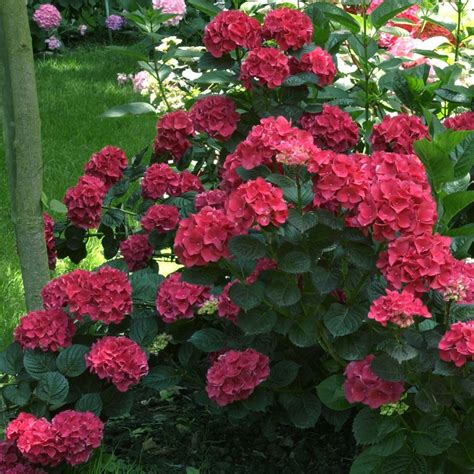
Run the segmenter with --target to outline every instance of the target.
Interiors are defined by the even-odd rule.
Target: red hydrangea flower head
[[[142,195],[145,199],[150,199],[155,200],[160,198],[167,194],[171,188],[177,188],[179,181],[179,174],[172,170],[170,166],[164,163],[158,164],[159,163],[154,163],[145,171],[143,179],[141,183]]]
[[[57,434],[51,423],[44,418],[36,419],[30,424],[29,424],[17,440],[17,447],[21,454],[29,461],[34,464],[39,464],[45,466],[56,466],[63,460],[64,452],[64,447],[58,443]]]
[[[173,230],[177,227],[180,218],[178,209],[174,206],[170,205],[161,204],[159,205],[154,205],[149,208],[141,219],[140,223],[144,231],[151,232],[154,230],[161,234]]]
[[[221,354],[209,369],[207,375],[206,391],[210,399],[220,406],[225,406],[237,401],[246,399],[252,394],[256,387],[268,378],[270,371],[268,357],[252,349],[247,349],[244,351],[239,351],[231,350]]]
[[[311,19],[305,14],[298,10],[282,7],[284,8],[278,8],[267,13],[264,19],[263,32],[264,39],[272,39],[276,41],[281,49],[286,51],[290,49],[297,50],[311,42],[313,34],[313,25]]]
[[[295,72],[313,72],[318,78],[318,86],[323,87],[332,83],[337,72],[336,68],[331,55],[326,51],[318,47],[315,48],[315,49],[308,53],[303,54]]]
[[[374,359],[374,355],[367,355],[364,359],[351,362],[347,365],[344,373],[346,378],[344,385],[345,396],[349,403],[361,403],[367,405],[372,409],[376,409],[385,404],[398,402],[404,390],[404,386],[402,382],[390,382],[379,378],[371,369],[371,364]]]
[[[344,152],[355,147],[357,145],[359,137],[359,131],[357,125],[351,118],[349,114],[338,107],[324,104],[322,112],[317,114],[307,113],[303,114],[300,119],[300,124],[303,129],[309,131],[313,137],[316,145],[321,148],[328,149],[338,152]]]
[[[47,309],[60,309],[68,305],[75,300],[75,296],[80,292],[82,287],[86,285],[89,278],[90,272],[84,270],[78,269],[63,275],[52,280],[45,285],[41,291],[43,306]]]
[[[194,127],[193,122],[189,113],[182,110],[168,113],[162,116],[158,121],[156,126],[157,132],[154,142],[154,152],[158,155],[164,152],[169,152],[173,156],[175,160],[179,160],[184,154],[191,144],[188,139],[194,132]]]
[[[39,349],[43,351],[57,351],[61,346],[62,348],[69,347],[72,343],[72,338],[75,332],[75,327],[73,322],[64,311],[57,309],[51,309],[49,310],[43,310],[33,311],[22,317],[14,333],[15,340],[21,345],[23,349]]]
[[[459,304],[474,304],[474,264],[466,261],[458,260],[453,260],[453,270],[448,282],[445,286],[439,289],[445,301],[452,302]]]
[[[169,187],[168,192],[171,196],[179,196],[185,193],[193,191],[202,192],[204,189],[200,180],[199,177],[186,170],[185,170],[178,174],[178,178],[177,182],[170,183]]]
[[[194,315],[194,308],[197,308],[204,304],[210,297],[207,287],[196,285],[181,281],[181,277],[179,273],[175,272],[170,275],[161,283],[157,292],[156,301],[156,306],[158,314],[165,323],[172,323],[180,319],[191,319]]]
[[[417,236],[404,236],[389,242],[387,250],[380,254],[377,266],[392,287],[399,289],[403,287],[410,291],[417,293],[424,293],[430,289],[439,290],[448,286],[455,268],[454,259],[450,252],[451,239],[437,234],[432,235],[426,234]]]
[[[262,34],[259,22],[238,10],[230,10],[228,11],[223,11],[216,15],[209,24],[205,27],[203,41],[206,48],[214,57],[219,57],[232,51],[238,47],[242,47],[250,50],[259,46],[262,41]]]
[[[196,211],[199,212],[202,208],[206,207],[210,207],[216,209],[223,209],[225,201],[227,197],[227,192],[217,189],[213,190],[205,191],[196,195],[195,197],[194,204]]]
[[[64,202],[67,208],[67,218],[76,226],[85,229],[92,229],[97,227],[100,223],[102,211],[102,203],[107,191],[105,184],[99,178],[92,176],[86,175],[80,177],[77,184],[73,187],[67,190],[64,198]]]
[[[24,412],[20,412],[14,420],[10,421],[6,428],[5,433],[6,439],[10,441],[17,441],[18,439],[29,427],[32,424],[36,421],[36,417],[29,413]]]
[[[229,290],[233,284],[237,283],[237,280],[233,280],[226,285],[221,293],[218,297],[217,315],[221,318],[223,318],[228,320],[237,325],[237,317],[240,311],[239,307],[233,303],[229,296]]]
[[[240,177],[237,173],[237,169],[242,166],[243,157],[240,151],[241,146],[243,142],[241,142],[233,153],[227,155],[220,171],[220,186],[226,193],[234,189],[243,182]]]
[[[222,95],[214,95],[201,98],[195,102],[190,111],[190,115],[196,130],[207,133],[210,137],[223,141],[227,140],[235,132],[240,116],[236,111],[235,104],[230,98]]]
[[[72,410],[66,410],[56,415],[52,420],[52,427],[56,430],[59,442],[64,451],[64,459],[70,465],[74,466],[86,462],[90,458],[92,451],[100,446],[103,436],[104,424],[97,416],[90,412],[80,412]]]
[[[54,221],[47,213],[43,213],[44,232],[47,250],[49,269],[54,270],[56,263],[57,254],[56,253],[54,233]]]
[[[446,28],[440,25],[433,23],[429,21],[425,21],[417,23],[414,28],[412,35],[413,37],[418,38],[424,41],[436,36],[441,37],[447,38],[450,43],[454,45],[456,44],[456,40],[453,34]]]
[[[298,130],[298,133],[279,144],[277,148],[278,152],[275,157],[276,162],[290,166],[304,166],[312,159],[314,154],[317,154],[320,150],[313,142],[312,136],[307,131]]]
[[[244,230],[248,229],[255,224],[265,227],[271,224],[277,227],[285,223],[288,216],[288,207],[283,198],[283,193],[281,189],[268,183],[263,178],[259,177],[257,179],[248,181],[242,184],[233,192],[230,195],[226,205],[227,216],[239,229]]]
[[[127,168],[128,164],[127,159],[124,152],[119,148],[108,145],[98,152],[93,154],[84,169],[86,175],[95,176],[103,181],[108,189],[122,178],[124,169]]]
[[[399,114],[391,117],[387,115],[383,118],[381,123],[374,125],[370,139],[373,151],[384,151],[405,154],[413,154],[413,148],[412,146],[415,141],[425,138],[429,138],[428,130],[419,117],[403,114]]]
[[[347,210],[354,209],[365,197],[368,187],[368,177],[363,166],[361,166],[358,155],[348,155],[323,152],[315,155],[314,161],[309,164],[308,170],[317,169],[317,173],[313,179],[313,190],[314,194],[313,203],[316,207],[325,207],[335,211],[340,206]],[[318,166],[319,162],[324,163],[326,159],[331,160],[326,164]]]
[[[125,392],[133,385],[137,384],[143,376],[148,375],[148,364],[146,355],[139,345],[130,339],[124,336],[112,337],[114,336],[105,336],[93,344],[90,351],[86,356],[86,366],[101,379],[105,379],[109,381],[121,392]]]
[[[132,313],[132,289],[125,273],[108,266],[104,266],[97,271],[90,274],[87,284],[82,287],[82,291],[77,294],[73,302],[70,303],[70,311],[80,316],[88,315],[92,321],[101,321],[106,324],[117,324],[124,320],[125,315]]]
[[[135,234],[129,236],[126,240],[121,242],[119,248],[120,252],[128,267],[129,271],[133,272],[142,269],[146,267],[153,254],[153,249],[148,240],[148,236],[144,234]]]
[[[469,111],[454,116],[446,119],[443,121],[443,125],[449,129],[461,131],[463,130],[467,131],[474,130],[474,111]]]
[[[262,85],[266,86],[271,89],[275,88],[281,85],[286,78],[290,75],[290,71],[287,57],[280,51],[274,48],[268,47],[259,47],[249,52],[241,67],[240,78],[242,82],[247,89],[251,89],[252,86],[251,79],[257,80]]]
[[[236,234],[235,226],[231,220],[229,220],[223,210],[206,207],[195,214],[191,214],[187,218],[180,221],[176,235],[174,245],[174,250],[180,262],[187,267],[208,265],[211,262],[216,262],[222,258],[226,258],[229,256],[227,245],[230,238]]]
[[[462,322],[458,321],[451,325],[448,331],[443,336],[438,345],[440,359],[446,362],[452,362],[459,368],[469,361],[474,361],[474,321],[472,321]]]
[[[368,318],[376,321],[385,327],[389,322],[403,328],[408,327],[414,323],[414,316],[419,316],[425,318],[431,318],[431,315],[422,301],[407,290],[402,290],[400,293],[396,291],[387,290],[385,295],[378,298],[372,302],[368,315]]]
[[[44,470],[35,467],[24,459],[20,452],[18,450],[15,443],[11,441],[0,440],[0,472],[3,474],[47,474]]]

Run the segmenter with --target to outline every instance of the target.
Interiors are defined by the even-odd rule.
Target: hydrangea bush
[[[420,13],[413,1],[384,0],[352,14],[326,2],[313,4],[301,11],[286,7],[265,11],[221,11],[204,2],[203,10],[212,17],[202,36],[207,50],[197,62],[200,74],[196,81],[204,92],[181,109],[160,116],[153,146],[128,160],[120,149],[109,145],[92,155],[76,185],[65,194],[66,220],[54,223],[45,216],[45,235],[52,267],[57,257],[79,262],[87,256],[87,240],[100,239],[107,262],[95,271],[76,270],[52,280],[42,291],[44,309],[24,315],[14,333],[15,342],[0,355],[0,367],[9,383],[1,389],[4,399],[18,413],[8,426],[2,450],[39,467],[83,463],[100,443],[106,419],[129,412],[137,384],[156,390],[173,388],[191,394],[196,403],[236,424],[248,416],[270,437],[276,424],[291,424],[302,429],[312,428],[322,416],[337,429],[350,422],[360,450],[350,473],[469,472],[474,468],[472,455],[474,375],[474,268],[468,257],[474,233],[465,211],[473,201],[470,173],[473,163],[473,91],[459,78],[457,63],[441,69],[422,63],[403,68],[411,59],[387,58],[387,35],[400,34],[399,21]],[[161,276],[159,262],[172,260],[182,265],[177,271]],[[348,76],[339,69],[350,60],[359,66]],[[170,54],[180,54],[176,44]]]

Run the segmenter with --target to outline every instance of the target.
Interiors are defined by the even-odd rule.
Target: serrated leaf
[[[89,393],[81,396],[81,398],[76,402],[75,406],[75,410],[82,412],[93,412],[96,416],[100,416],[102,409],[103,404],[99,393]]]
[[[219,276],[221,272],[217,267],[206,266],[204,267],[194,267],[184,268],[181,274],[181,281],[197,285],[209,286],[213,285]]]
[[[394,382],[403,380],[404,374],[403,368],[398,362],[388,355],[384,354],[378,356],[373,360],[371,364],[371,368],[376,375],[385,380]]]
[[[29,350],[24,353],[23,361],[25,368],[26,372],[32,377],[38,380],[46,373],[56,371],[56,365],[55,356],[50,353],[37,352]]]
[[[294,394],[292,393],[280,393],[280,401],[287,411],[291,421],[297,428],[310,428],[314,426],[318,420],[321,413],[321,403],[315,394],[307,393]]]
[[[153,270],[146,268],[148,269],[139,270],[132,273],[129,278],[132,289],[132,299],[135,304],[146,304],[154,306],[158,287],[164,278]]]
[[[269,308],[263,309],[256,308],[247,312],[240,312],[238,319],[238,326],[247,334],[251,335],[265,333],[271,331],[276,323],[277,319],[277,314]]]
[[[290,277],[274,271],[268,271],[265,276],[265,294],[269,301],[273,304],[284,307],[293,305],[299,301],[301,297],[301,294],[294,277]]]
[[[357,444],[364,445],[369,445],[377,443],[381,438],[394,431],[399,427],[399,420],[395,417],[382,416],[378,412],[367,408],[365,408],[358,412],[354,419],[353,426],[353,431]]]
[[[35,394],[37,397],[50,405],[56,405],[65,401],[69,391],[69,385],[67,380],[63,375],[58,372],[46,372],[41,378],[35,390]]]
[[[351,405],[347,401],[344,394],[343,385],[345,379],[343,375],[331,375],[320,383],[316,388],[317,390],[318,396],[322,403],[332,410],[342,411],[348,409]]]
[[[347,306],[336,303],[334,303],[324,315],[324,323],[331,334],[335,337],[344,336],[356,332],[358,328],[362,325],[363,319],[366,314],[365,308],[358,306]]]
[[[311,271],[311,276],[313,284],[316,290],[322,295],[328,294],[338,288],[339,280],[338,275],[334,269],[332,271],[325,268],[321,266],[314,266]]]
[[[378,347],[385,352],[399,363],[401,363],[413,359],[418,355],[418,351],[413,347],[403,341],[389,340],[384,340]]]
[[[446,418],[441,418],[422,416],[416,426],[416,431],[410,432],[410,439],[415,451],[419,454],[425,456],[435,456],[444,452],[453,444],[456,442],[456,430],[453,424]]]
[[[423,457],[407,451],[408,452],[403,452],[397,453],[385,459],[381,467],[380,474],[428,474],[428,469],[426,461]]]
[[[85,356],[89,351],[89,347],[83,345],[75,344],[60,352],[59,356],[57,357],[56,364],[59,371],[63,374],[69,377],[75,377],[81,375],[86,369]]]
[[[17,385],[8,385],[3,388],[3,395],[10,401],[16,405],[21,406],[19,407],[25,406],[29,403],[31,396],[31,390],[28,382],[21,382]]]
[[[447,226],[452,219],[461,211],[468,206],[474,202],[474,191],[468,191],[462,191],[449,194],[442,200],[442,204],[444,209],[441,219],[441,224]]]
[[[143,385],[158,391],[168,389],[176,386],[181,380],[182,376],[177,370],[172,367],[162,366],[158,366],[151,369],[149,373],[143,380]]]
[[[252,394],[251,396],[242,402],[244,407],[250,411],[259,412],[265,412],[267,407],[271,404],[272,400],[272,393],[268,391],[261,387],[258,387]]]
[[[261,282],[257,282],[253,284],[249,285],[244,284],[240,283],[233,284],[229,289],[229,296],[232,302],[245,311],[248,311],[256,307],[262,303],[264,296],[264,286]]]
[[[207,328],[196,331],[189,340],[195,347],[204,352],[212,352],[217,351],[221,349],[225,346],[226,341],[226,337],[224,333],[216,329],[211,328]]]
[[[230,252],[233,256],[247,260],[253,260],[264,257],[266,253],[266,249],[264,244],[259,240],[253,237],[246,235],[242,235],[231,238],[229,242],[228,247]]]
[[[318,77],[313,73],[306,72],[302,72],[288,77],[283,81],[282,85],[286,87],[298,87],[304,85],[311,84],[315,85],[319,83]]]
[[[291,384],[297,377],[300,365],[293,361],[288,360],[284,360],[279,362],[272,367],[270,371],[270,375],[268,381],[271,386],[275,388],[280,388],[285,387]]]
[[[416,0],[384,0],[380,5],[371,12],[370,17],[371,22],[374,27],[378,29],[387,23],[390,19],[394,17],[416,3]]]
[[[24,355],[22,350],[19,344],[16,342],[9,345],[5,350],[0,353],[0,372],[10,375],[15,375],[19,373],[23,367],[23,363]]]
[[[131,319],[129,337],[141,346],[146,346],[154,340],[158,332],[158,319],[154,311],[139,311],[134,312]]]
[[[310,256],[306,253],[302,251],[298,250],[294,250],[286,253],[278,259],[278,268],[287,273],[298,274],[305,273],[309,271],[311,266],[311,260]]]

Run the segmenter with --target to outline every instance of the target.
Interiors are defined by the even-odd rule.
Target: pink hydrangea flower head
[[[290,49],[297,50],[311,42],[313,34],[313,25],[311,19],[305,14],[298,10],[282,7],[271,11],[267,13],[264,19],[263,32],[264,39],[271,39],[275,40],[280,48],[285,51]]]
[[[168,192],[170,196],[180,196],[185,193],[193,191],[202,192],[204,189],[202,184],[198,176],[194,175],[187,170],[185,170],[177,175],[177,181],[173,181],[169,183]]]
[[[57,257],[55,245],[54,230],[54,222],[52,218],[47,213],[43,213],[44,232],[47,250],[49,268],[53,271],[56,266],[56,261]]]
[[[373,151],[384,151],[405,154],[413,154],[413,143],[418,140],[425,138],[429,138],[427,126],[422,123],[420,118],[416,116],[412,116],[404,114],[399,114],[392,117],[387,115],[383,118],[381,123],[374,125],[370,139]]]
[[[180,262],[187,267],[195,266],[203,266],[229,256],[227,245],[230,238],[236,234],[236,230],[232,221],[227,218],[226,214],[223,210],[205,207],[197,213],[189,215],[186,219],[181,220],[176,235],[174,245],[174,251]]]
[[[61,15],[58,9],[54,5],[47,3],[40,5],[36,10],[33,15],[33,20],[38,26],[40,28],[44,30],[49,30],[57,28],[61,22]]]
[[[259,47],[250,51],[242,65],[240,73],[240,79],[247,89],[251,89],[252,86],[251,79],[257,80],[262,85],[272,89],[280,86],[283,82],[290,74],[288,62],[288,57],[276,48],[266,47]]]
[[[234,102],[229,97],[219,95],[209,96],[197,100],[193,105],[190,111],[190,115],[196,130],[207,133],[211,137],[223,141],[227,140],[235,132],[240,116],[236,111]]]
[[[99,447],[103,438],[104,424],[97,416],[90,412],[80,412],[72,410],[66,410],[54,416],[52,420],[52,427],[56,430],[59,442],[64,449],[64,459],[69,465],[74,466],[88,461],[94,449]]]
[[[194,134],[194,129],[193,122],[189,113],[183,110],[179,110],[174,112],[170,112],[162,116],[158,121],[156,126],[157,132],[154,142],[154,150],[155,154],[159,155],[165,152],[169,152],[177,162],[180,160],[190,145],[188,138]]]
[[[206,207],[210,207],[216,209],[224,209],[225,201],[227,197],[227,193],[221,190],[217,189],[213,190],[205,191],[200,193],[195,196],[194,205],[197,212],[199,212],[202,208]]]
[[[6,439],[9,441],[17,441],[19,437],[23,434],[36,419],[34,415],[24,412],[20,412],[14,420],[10,421],[6,428],[5,433]]]
[[[86,356],[86,365],[92,373],[96,374],[101,379],[105,379],[109,381],[121,392],[126,392],[133,385],[137,384],[143,376],[148,375],[148,364],[146,355],[139,345],[130,339],[124,336],[112,337],[114,336],[105,336],[93,344],[90,351]]]
[[[205,28],[203,38],[203,42],[207,50],[215,57],[220,57],[240,47],[250,50],[260,46],[262,39],[262,34],[259,22],[238,10],[230,10],[218,13]]]
[[[160,284],[156,297],[156,306],[158,314],[164,323],[172,323],[180,319],[191,319],[194,315],[194,309],[203,305],[210,297],[207,287],[196,285],[181,281],[181,277],[179,273],[175,272],[170,275]]]
[[[318,147],[314,145],[312,137],[308,132],[299,130],[298,133],[277,145],[278,152],[275,157],[276,162],[290,166],[304,166],[311,160],[314,154],[320,151]]]
[[[240,177],[237,173],[237,169],[242,166],[243,157],[240,151],[241,146],[243,142],[241,142],[233,153],[228,154],[225,159],[219,174],[220,180],[220,186],[226,194],[230,191],[234,189],[243,182]]]
[[[93,154],[87,164],[85,165],[84,170],[86,175],[95,176],[103,181],[107,188],[109,188],[123,177],[123,171],[127,168],[128,164],[125,154],[120,148],[108,145],[100,150],[99,152]]]
[[[136,92],[140,93],[148,87],[149,77],[150,76],[148,72],[144,70],[142,70],[135,74],[132,79],[133,89]]]
[[[378,377],[371,369],[371,364],[375,357],[374,355],[367,355],[364,359],[356,361],[350,362],[347,366],[344,373],[346,378],[344,385],[344,390],[345,396],[349,403],[361,403],[367,405],[372,409],[376,409],[385,404],[390,403],[397,403],[404,390],[404,386],[403,382],[392,382],[386,381]]]
[[[453,260],[453,270],[448,282],[445,286],[439,289],[445,301],[452,302],[459,304],[474,304],[474,264],[466,261],[458,260]]]
[[[183,19],[186,12],[186,5],[184,0],[153,0],[152,5],[154,9],[160,9],[162,14],[175,14],[174,17],[164,22],[164,25],[170,26],[171,25],[178,25],[181,20]]]
[[[142,269],[146,267],[153,254],[153,247],[149,244],[147,235],[143,234],[134,234],[129,236],[126,240],[122,241],[119,246],[120,252],[128,267],[129,271],[133,272]]]
[[[209,369],[207,375],[206,391],[210,399],[220,406],[225,406],[237,401],[246,399],[252,394],[256,387],[268,378],[270,371],[268,357],[252,349],[247,349],[244,351],[239,351],[231,350],[221,354]]]
[[[412,293],[406,290],[400,292],[387,290],[386,294],[373,301],[368,314],[368,318],[376,321],[385,327],[389,322],[403,328],[409,327],[415,322],[413,317],[418,316],[425,318],[431,318],[431,314],[421,300]]]
[[[69,347],[72,343],[72,338],[75,332],[75,327],[73,322],[63,310],[56,309],[33,311],[22,317],[17,327],[14,332],[14,339],[25,349],[39,349],[43,351],[56,351],[60,348]]]
[[[42,469],[35,467],[27,461],[26,461],[18,450],[15,443],[11,441],[0,440],[0,471],[3,474],[46,474],[46,472]]]
[[[106,18],[105,23],[106,28],[112,31],[117,31],[121,30],[124,26],[125,24],[125,20],[122,16],[113,14],[114,15],[110,15]]]
[[[329,149],[333,151],[342,153],[353,148],[357,145],[359,137],[359,131],[357,125],[351,118],[349,114],[338,107],[324,104],[322,112],[317,114],[305,113],[300,117],[300,124],[303,129],[309,131],[313,137],[316,145],[323,149]]]
[[[297,66],[297,72],[313,72],[318,78],[318,86],[323,87],[332,83],[337,72],[336,68],[331,55],[326,51],[318,47],[315,48],[315,49],[308,53],[303,54]]]
[[[48,37],[50,38],[45,39],[45,44],[46,44],[48,49],[52,51],[54,51],[60,49],[61,45],[61,43],[59,39],[54,36]]]
[[[64,202],[67,208],[67,218],[76,226],[85,229],[91,229],[96,228],[100,224],[102,212],[102,205],[107,189],[106,185],[98,177],[86,175],[80,177],[77,184],[73,187],[67,190],[64,198]]]
[[[175,188],[179,186],[179,174],[172,170],[170,166],[164,163],[154,163],[145,170],[143,179],[141,183],[142,195],[145,199],[150,199],[155,200],[160,198],[167,194],[171,188]]]
[[[178,209],[175,206],[162,204],[161,205],[156,205],[150,206],[140,221],[143,230],[149,233],[155,230],[157,233],[165,233],[175,229],[179,222],[180,218]]]
[[[45,466],[56,466],[63,460],[65,447],[58,443],[56,431],[49,421],[44,418],[40,418],[35,420],[30,424],[26,428],[17,440],[17,447],[21,454],[29,461],[34,464],[39,464]]]
[[[240,311],[239,307],[233,303],[229,296],[229,291],[232,285],[236,284],[238,280],[234,280],[225,285],[223,290],[218,297],[217,315],[221,318],[223,318],[228,320],[237,325],[237,317]]]
[[[474,130],[474,111],[468,111],[448,118],[443,121],[443,124],[446,128],[460,131],[465,130],[467,131]]]
[[[47,283],[42,289],[41,293],[44,309],[60,309],[69,305],[74,302],[76,296],[87,283],[89,278],[90,272],[81,269],[77,269],[69,273],[56,278]]]
[[[455,268],[454,259],[450,252],[451,239],[437,234],[425,234],[416,236],[404,236],[389,242],[387,250],[380,254],[377,266],[392,287],[398,289],[404,287],[408,290],[417,293],[424,293],[430,289],[439,290],[446,287],[451,280]]]
[[[438,345],[440,359],[446,362],[452,362],[459,368],[469,361],[474,361],[474,321],[470,321],[464,322],[459,321],[452,324],[447,332],[443,336]]]
[[[278,227],[286,222],[288,215],[288,208],[287,204],[283,198],[283,193],[281,189],[268,183],[263,178],[259,177],[257,179],[248,181],[242,184],[234,191],[230,195],[226,205],[226,210],[229,220],[234,223],[236,227],[243,231],[249,228],[255,224],[265,227],[271,225]]]

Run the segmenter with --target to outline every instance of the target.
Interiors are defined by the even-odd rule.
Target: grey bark
[[[41,205],[42,179],[41,130],[31,38],[25,0],[0,0],[0,66],[1,92],[3,92],[3,125],[8,183],[11,202],[11,215],[14,227],[27,307],[30,311],[41,307],[40,291],[49,278],[49,274]]]

